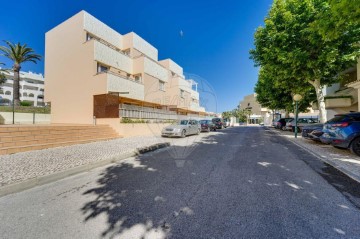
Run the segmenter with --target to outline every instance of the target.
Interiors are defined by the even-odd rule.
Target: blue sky
[[[273,0],[196,0],[165,1],[161,0],[125,0],[111,1],[67,0],[59,1],[37,0],[17,0],[15,6],[13,1],[6,1],[2,3],[2,9],[8,9],[0,14],[0,40],[8,40],[15,42],[26,43],[44,57],[45,33],[52,28],[81,10],[85,10],[121,34],[134,31],[158,49],[159,53],[159,59],[171,58],[184,68],[184,72],[197,75],[203,79],[211,85],[216,95],[216,109],[211,109],[219,112],[234,109],[245,95],[253,93],[258,71],[249,58],[249,51],[253,46],[253,35],[257,27],[262,24],[265,16]],[[22,70],[44,73],[44,58],[39,64],[24,64]],[[8,68],[12,65],[3,58],[0,58],[0,62],[6,62]],[[183,37],[179,35],[183,30]]]

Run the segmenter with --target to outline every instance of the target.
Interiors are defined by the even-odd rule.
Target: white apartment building
[[[20,71],[20,101],[26,101],[31,102],[33,106],[44,106],[44,79],[43,75],[31,72],[24,72]],[[6,78],[6,82],[0,86],[0,105],[11,105],[13,100],[13,80],[14,76],[13,72],[9,71],[4,73]]]

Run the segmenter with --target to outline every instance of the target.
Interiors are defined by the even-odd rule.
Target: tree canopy
[[[355,64],[359,53],[359,31],[354,30],[358,24],[359,19],[352,19],[352,24],[341,24],[345,29],[334,32],[334,37],[325,37],[324,30],[327,26],[323,23],[327,21],[337,23],[338,16],[328,13],[339,5],[331,5],[339,1],[327,0],[275,0],[265,20],[264,25],[259,27],[256,31],[254,38],[254,42],[255,48],[249,52],[256,65],[266,69],[266,77],[270,77],[274,85],[275,89],[261,89],[268,87],[268,83],[261,82],[262,73],[260,71],[259,78],[260,83],[257,86],[257,93],[263,91],[278,91],[279,95],[284,94],[288,95],[290,89],[290,94],[305,93],[312,87],[315,91],[320,108],[320,117],[323,122],[326,117],[325,113],[324,97],[322,94],[322,89],[324,85],[330,85],[340,80],[339,74],[349,67]],[[354,4],[348,7],[356,7]]]

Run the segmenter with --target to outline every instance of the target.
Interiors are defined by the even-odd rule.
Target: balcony
[[[103,77],[106,79],[107,85],[107,92],[129,92],[129,94],[124,95],[125,97],[134,99],[139,100],[144,100],[144,86],[143,84],[130,79],[128,79],[115,73],[109,71],[107,72],[101,73],[96,76],[99,77]]]
[[[191,98],[196,99],[198,102],[199,100],[199,92],[192,90],[190,91],[191,95]]]
[[[97,40],[93,39],[93,40],[86,42],[89,44],[93,43],[94,47],[94,60],[95,60],[102,63],[124,71],[130,73],[132,72],[133,63],[131,57],[127,56],[121,52],[109,46],[102,43]]]
[[[325,103],[326,109],[341,108],[346,107],[350,107],[352,104],[352,98],[350,97],[342,98],[338,97],[340,98],[327,98],[325,99]]]
[[[334,94],[325,96],[325,108],[327,109],[340,108],[349,107],[358,102],[358,97],[357,90],[353,88],[345,88],[335,92]]]

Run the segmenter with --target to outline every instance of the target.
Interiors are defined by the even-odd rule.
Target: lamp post
[[[13,89],[12,96],[12,124],[14,124],[15,116],[15,112],[14,97],[14,91]]]
[[[295,138],[297,138],[298,129],[297,124],[298,126],[298,102],[302,100],[302,96],[300,94],[296,94],[293,96],[293,100],[294,100],[296,105],[295,112]]]

